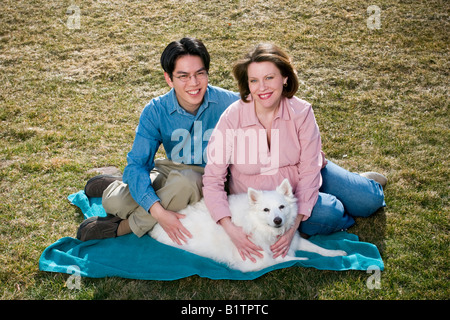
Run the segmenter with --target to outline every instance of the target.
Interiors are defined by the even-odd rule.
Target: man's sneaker
[[[102,195],[104,191],[110,184],[117,180],[122,181],[122,177],[118,176],[108,175],[98,175],[88,180],[84,189],[85,194],[89,197],[102,197]]]
[[[97,216],[89,218],[83,221],[80,225],[76,236],[78,240],[85,241],[96,239],[112,238],[117,236],[117,230],[122,219],[116,216],[110,215],[105,216],[107,217],[99,217]]]

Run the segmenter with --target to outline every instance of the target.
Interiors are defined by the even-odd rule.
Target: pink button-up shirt
[[[207,162],[203,179],[203,192],[206,204],[213,218],[216,222],[223,218],[231,215],[228,204],[227,196],[224,186],[228,177],[230,194],[245,193],[249,187],[259,190],[273,190],[286,178],[290,181],[298,203],[298,214],[304,215],[303,221],[309,217],[316,202],[321,184],[321,176],[320,172],[323,160],[321,153],[321,140],[320,135],[311,104],[296,97],[281,99],[279,111],[272,123],[270,147],[268,143],[267,132],[257,118],[253,101],[245,103],[241,100],[235,102],[223,113],[212,135],[207,148]]]

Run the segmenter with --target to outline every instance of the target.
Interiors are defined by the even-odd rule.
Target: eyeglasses
[[[173,76],[183,82],[186,82],[192,78],[190,77],[195,77],[196,80],[203,80],[207,78],[208,76],[208,72],[206,70],[200,71],[199,71],[194,74],[190,76],[186,74],[183,74],[179,76]]]

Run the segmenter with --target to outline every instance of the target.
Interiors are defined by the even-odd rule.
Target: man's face
[[[172,78],[171,80],[167,73],[164,73],[166,81],[170,87],[175,89],[176,96],[180,106],[190,113],[195,114],[202,102],[207,89],[208,81],[207,72],[200,57],[198,56],[185,55],[177,59],[175,65]]]

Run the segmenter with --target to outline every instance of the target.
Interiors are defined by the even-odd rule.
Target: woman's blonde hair
[[[250,93],[248,82],[248,67],[251,62],[271,62],[275,64],[280,71],[282,76],[287,78],[287,84],[283,88],[282,95],[288,98],[292,98],[298,90],[299,83],[298,80],[297,73],[292,64],[291,59],[285,52],[275,45],[271,44],[259,44],[245,55],[241,60],[237,61],[233,68],[233,74],[238,83],[238,86],[241,98],[244,102],[248,102],[247,98]]]

